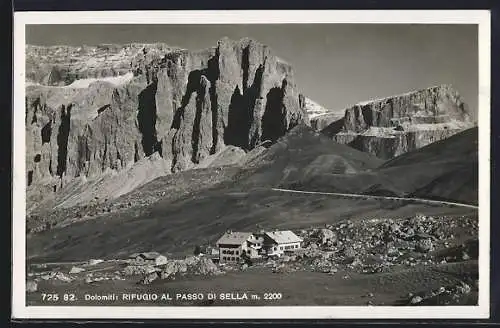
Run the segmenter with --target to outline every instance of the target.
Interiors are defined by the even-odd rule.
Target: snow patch
[[[356,135],[366,136],[386,138],[394,138],[408,132],[428,131],[447,130],[463,130],[472,127],[470,123],[453,120],[453,121],[446,123],[433,123],[411,124],[402,124],[403,129],[402,131],[396,130],[392,127],[377,127],[371,126],[366,130],[360,133],[358,133],[351,131],[343,131],[338,133],[338,135],[345,135],[358,136]]]
[[[335,120],[344,117],[345,111],[345,109],[338,109],[336,110],[328,109],[309,98],[305,97],[305,108],[307,112],[308,116],[310,120],[319,118],[323,116],[331,116],[335,118]]]
[[[117,76],[97,78],[93,78],[79,79],[74,81],[70,84],[64,87],[71,88],[88,88],[92,83],[99,82],[105,82],[113,84],[115,86],[119,86],[127,83],[131,81],[134,76],[132,72],[123,75]]]
[[[330,111],[331,110],[327,109],[311,99],[306,97],[305,100],[305,107],[307,112],[310,119],[315,117],[329,113]]]
[[[281,58],[276,56],[277,63],[278,62],[285,64],[288,64],[288,62]]]
[[[412,94],[428,90],[443,88],[451,88],[451,86],[449,85],[444,84],[442,85],[437,85],[427,88],[418,90],[414,90],[403,93],[398,94],[379,98],[375,98],[362,101],[356,103],[354,106],[364,106],[372,103],[385,101],[392,98],[396,98],[408,96]]]

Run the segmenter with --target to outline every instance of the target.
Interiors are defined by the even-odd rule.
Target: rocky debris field
[[[476,266],[478,255],[477,218],[468,216],[440,217],[418,215],[404,220],[380,219],[345,221],[335,224],[295,231],[304,239],[303,248],[278,258],[264,258],[233,264],[215,264],[209,256],[189,256],[183,259],[170,259],[159,265],[138,262],[134,260],[91,260],[82,263],[64,264],[32,264],[28,274],[27,293],[37,292],[39,283],[68,284],[79,282],[91,284],[98,282],[122,280],[131,281],[138,285],[152,285],[179,280],[199,280],[229,274],[249,273],[266,270],[275,274],[287,275],[299,272],[308,272],[330,276],[347,281],[356,275],[360,276],[402,274],[410,275],[420,272],[439,272],[440,268],[466,263]],[[411,292],[400,301],[400,305],[462,304],[464,299],[472,297],[470,293],[477,293],[478,284],[477,273],[458,273],[458,278],[437,287],[422,282],[422,287]],[[373,303],[368,295],[367,305]]]
[[[477,283],[472,286],[465,282],[463,281],[456,284],[447,286],[442,286],[436,289],[429,291],[420,292],[419,295],[414,295],[410,292],[408,296],[409,301],[409,305],[450,305],[455,303],[460,303],[462,298],[467,295],[470,294],[473,288],[477,290]]]
[[[412,267],[418,265],[428,265],[477,259],[478,253],[477,240],[470,236],[477,236],[477,219],[466,217],[435,217],[418,215],[414,217],[399,221],[391,219],[376,219],[359,222],[346,221],[335,225],[322,228],[300,231],[300,235],[305,239],[305,247],[291,256],[284,256],[281,260],[281,266],[297,261],[313,270],[332,273],[341,268],[346,268],[363,273],[372,273],[388,271],[393,267],[398,266]]]
[[[348,220],[334,225],[328,225],[324,228],[305,229],[298,232],[304,240],[303,248],[289,255],[285,255],[277,260],[269,260],[261,265],[271,266],[275,272],[284,273],[299,270],[317,271],[332,274],[342,271],[348,271],[367,274],[387,272],[418,266],[427,266],[473,260],[477,260],[478,255],[477,224],[477,219],[463,216],[459,217],[435,217],[418,215],[412,218],[398,221],[393,219],[377,219],[354,222]]]
[[[55,264],[32,264],[31,270],[28,274],[28,292],[33,292],[37,291],[37,283],[41,281],[47,281],[69,283],[77,281],[83,281],[88,284],[101,281],[110,280],[135,280],[140,284],[149,284],[157,279],[167,279],[174,280],[182,277],[205,276],[224,274],[224,272],[220,267],[213,263],[210,258],[202,256],[190,256],[183,259],[174,259],[168,260],[163,264],[157,265],[145,262],[143,263],[128,259],[124,260],[91,260],[87,262],[73,265],[65,263]]]
[[[150,267],[148,271],[139,283],[145,284],[149,284],[158,279],[165,279],[174,280],[179,277],[194,276],[207,276],[224,274],[223,270],[213,263],[211,259],[206,257],[201,257],[194,256],[181,260],[172,260],[161,266],[155,267]],[[127,267],[129,271],[135,271],[134,267]]]
[[[167,175],[156,179],[144,186],[139,187],[128,193],[115,199],[103,199],[96,197],[90,202],[81,206],[74,206],[70,208],[40,209],[27,215],[27,234],[35,234],[44,231],[69,225],[78,221],[99,218],[108,215],[123,213],[127,213],[133,215],[139,215],[150,205],[162,200],[167,200],[172,201],[190,194],[215,185],[222,182],[229,181],[234,175],[238,171],[237,167],[226,166],[228,167],[207,168],[190,170],[173,175]]]

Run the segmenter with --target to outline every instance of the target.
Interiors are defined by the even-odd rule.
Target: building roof
[[[161,256],[161,254],[157,252],[144,252],[140,253],[134,253],[129,256],[129,258],[136,258],[139,256],[144,257],[142,258],[153,260]]]
[[[289,243],[302,242],[300,241],[304,240],[291,231],[287,230],[283,231],[278,231],[266,232],[265,234],[274,241],[279,244]]]
[[[263,243],[264,239],[265,238],[258,236],[260,237],[250,239],[249,242],[253,244],[258,243]]]
[[[217,242],[217,244],[232,245],[240,245],[247,241],[252,234],[251,232],[226,232]]]

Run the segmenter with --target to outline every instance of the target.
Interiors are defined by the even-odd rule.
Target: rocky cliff
[[[267,140],[274,141],[298,124],[308,120],[303,97],[299,95],[291,66],[277,58],[268,47],[250,39],[234,40],[221,39],[215,47],[195,52],[169,47],[164,44],[85,47],[27,47],[26,80],[26,164],[28,185],[72,179],[94,177],[111,170],[119,171],[155,153],[168,163],[169,171],[175,172],[193,167],[209,156],[218,153],[228,144],[248,150]]]
[[[448,85],[441,85],[396,96],[359,103],[345,110],[343,117],[339,119],[336,115],[325,114],[312,120],[311,125],[330,137],[337,142],[349,145],[359,150],[367,152],[384,159],[388,159],[449,137],[475,125],[467,105],[463,102],[458,92]]]

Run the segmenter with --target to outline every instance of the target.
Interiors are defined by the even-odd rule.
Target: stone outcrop
[[[26,164],[28,185],[51,182],[55,191],[65,179],[97,176],[108,170],[119,170],[155,153],[168,162],[172,172],[189,169],[230,144],[248,151],[265,140],[275,141],[293,127],[309,120],[295,82],[292,67],[275,56],[268,47],[250,39],[235,40],[220,39],[216,47],[195,52],[172,48],[162,44],[88,47],[27,47],[26,127]],[[130,73],[130,78],[121,78]]]
[[[335,141],[343,144],[347,144],[359,150],[367,152],[384,159],[388,159],[422,147],[434,142],[444,139],[475,125],[467,106],[462,100],[458,92],[448,85],[442,85],[397,96],[360,103],[346,109],[343,117],[335,120],[335,115],[323,115],[310,124],[330,137]]]

